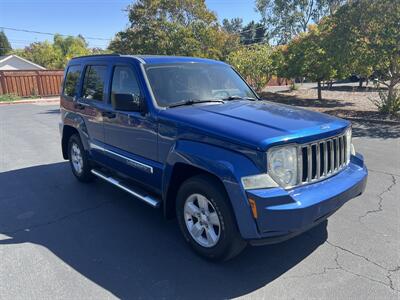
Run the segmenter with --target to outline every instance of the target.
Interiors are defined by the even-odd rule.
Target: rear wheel
[[[83,182],[88,182],[92,180],[93,176],[91,172],[91,168],[89,159],[87,154],[83,146],[79,136],[77,134],[73,134],[69,139],[68,148],[68,155],[72,171],[75,176],[79,180]]]
[[[219,182],[207,176],[201,175],[189,179],[183,183],[178,192],[177,203],[176,207],[177,211],[177,216],[180,228],[186,240],[197,253],[206,258],[214,260],[227,260],[234,257],[242,251],[247,243],[241,238],[225,191]]]

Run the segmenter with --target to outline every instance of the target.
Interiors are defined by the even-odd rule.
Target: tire
[[[92,181],[94,177],[91,172],[91,168],[90,161],[88,155],[83,146],[79,136],[77,134],[73,134],[70,138],[68,142],[68,155],[71,168],[72,172],[79,181],[84,182],[88,182]]]
[[[228,198],[224,189],[218,181],[208,176],[203,175],[199,175],[186,180],[181,186],[178,192],[176,207],[176,213],[180,229],[185,239],[196,253],[205,258],[216,261],[225,261],[230,259],[239,254],[245,248],[246,243],[240,236]],[[204,199],[208,200],[205,203]]]

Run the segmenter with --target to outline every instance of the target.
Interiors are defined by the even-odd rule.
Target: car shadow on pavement
[[[400,124],[391,124],[375,123],[360,121],[356,121],[358,122],[353,122],[352,131],[354,137],[366,137],[370,138],[389,139],[395,139],[400,138]]]
[[[32,167],[0,173],[0,248],[4,245],[19,245],[23,243],[30,243],[42,246],[49,250],[66,264],[93,282],[120,298],[215,299],[236,297],[247,294],[266,285],[298,264],[327,240],[327,221],[321,224],[307,233],[280,244],[258,247],[249,247],[238,257],[230,261],[222,263],[214,263],[204,260],[193,253],[183,240],[175,221],[165,221],[160,210],[155,210],[130,197],[125,193],[105,183],[98,180],[90,184],[83,184],[76,181],[71,174],[67,162]]]

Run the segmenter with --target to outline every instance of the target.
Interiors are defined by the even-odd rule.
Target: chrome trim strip
[[[97,149],[110,154],[126,160],[126,163],[130,165],[139,169],[141,169],[152,174],[154,173],[153,167],[150,166],[122,155],[115,152],[107,149],[92,142],[90,142],[90,148],[95,149]]]
[[[156,208],[160,206],[160,201],[153,198],[147,195],[143,195],[137,192],[121,183],[113,177],[109,177],[96,170],[92,169],[91,173],[104,180],[123,190],[136,197],[153,207]]]
[[[334,173],[334,154],[333,145],[334,147],[333,139],[331,139],[330,142],[330,163],[331,161],[330,168],[330,173]]]
[[[140,63],[145,64],[147,63],[140,57],[134,55],[132,56],[140,62]]]
[[[307,155],[308,163],[307,172],[308,170],[307,181],[310,182],[311,182],[312,178],[312,155],[311,153],[312,149],[311,145],[308,145],[307,148]]]
[[[321,174],[320,171],[321,166],[320,165],[321,161],[320,163],[320,143],[318,143],[320,142],[316,143],[316,177],[317,181],[319,179]]]
[[[323,142],[324,148],[324,174],[322,175],[327,176],[328,172],[328,152],[327,145],[328,145],[326,141]]]
[[[345,163],[345,148],[344,144],[345,136],[342,136],[340,137],[341,141],[341,165],[342,167]]]
[[[297,154],[298,160],[297,164],[298,172],[298,180],[296,181],[300,182],[300,185],[303,181],[303,152],[302,147],[297,147]]]
[[[339,138],[335,138],[335,149],[336,147],[335,156],[335,170],[339,169],[339,164],[340,166],[339,161]]]

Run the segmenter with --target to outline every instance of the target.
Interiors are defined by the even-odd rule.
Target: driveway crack
[[[361,220],[369,215],[369,214],[378,213],[382,211],[383,211],[383,202],[384,198],[383,195],[391,191],[392,189],[397,183],[396,177],[394,175],[390,175],[392,180],[389,186],[376,196],[379,198],[379,199],[377,208],[373,210],[369,210],[364,214],[358,218],[361,223],[363,222]]]
[[[325,271],[331,269],[339,269],[350,274],[384,285],[394,291],[399,292],[400,290],[399,290],[395,288],[391,277],[392,273],[396,272],[400,270],[400,266],[398,266],[392,269],[388,269],[381,265],[373,261],[367,257],[340,246],[332,243],[328,241],[325,242],[334,248],[336,253],[335,262],[337,266],[336,268],[327,268],[323,270]],[[356,273],[345,268],[340,264],[338,260],[339,256],[338,249],[355,256],[359,257],[385,271],[386,273],[386,277],[388,281],[388,283],[378,280],[369,277],[362,274]]]

